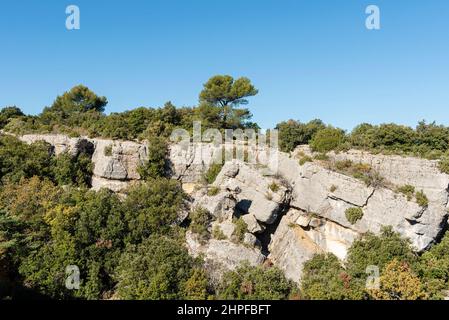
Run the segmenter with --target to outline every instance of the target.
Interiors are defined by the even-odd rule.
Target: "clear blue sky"
[[[414,126],[421,118],[449,125],[449,1],[445,0],[326,0],[100,0],[48,0],[44,1],[2,0],[0,7],[0,106],[15,105],[32,114],[38,113],[57,96],[77,84],[85,84],[97,93],[109,97],[107,112],[128,110],[139,106],[157,107],[170,100],[176,105],[195,106],[203,83],[212,75],[219,74],[250,77],[260,92],[249,104],[255,119],[264,129],[274,126],[277,122],[291,118],[307,121],[315,117],[349,130],[360,122],[382,123],[390,121]],[[379,5],[381,12],[381,31],[370,31],[365,28],[365,7],[370,4]],[[70,4],[77,4],[81,11],[81,31],[65,30],[65,7]]]

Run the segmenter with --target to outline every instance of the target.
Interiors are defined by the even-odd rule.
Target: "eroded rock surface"
[[[329,161],[350,160],[355,163],[369,164],[379,175],[385,178],[387,184],[373,187],[354,177],[334,171],[322,161],[316,160],[299,165],[299,153],[312,154],[307,146],[303,146],[291,154],[278,153],[274,159],[263,149],[253,149],[257,164],[246,164],[240,161],[232,161],[225,164],[213,184],[217,192],[208,193],[203,181],[203,174],[217,158],[222,156],[224,145],[203,144],[171,145],[169,159],[173,178],[179,180],[192,196],[191,208],[201,206],[211,213],[214,219],[209,230],[218,227],[226,239],[211,239],[202,243],[188,232],[187,245],[193,255],[203,254],[208,264],[221,271],[234,268],[245,259],[254,265],[262,263],[266,258],[261,247],[268,247],[268,253],[264,252],[274,264],[284,270],[289,278],[299,282],[303,263],[319,252],[331,252],[344,260],[347,250],[355,239],[367,232],[379,233],[383,226],[390,226],[402,235],[409,238],[417,251],[422,251],[436,241],[447,224],[449,193],[449,175],[441,173],[437,167],[437,162],[409,157],[377,155],[355,150],[338,153],[328,153]],[[61,135],[27,135],[20,138],[28,143],[44,140],[53,145],[56,153],[69,152],[75,155],[82,150],[89,150],[95,167],[92,182],[93,189],[108,188],[118,192],[140,179],[137,168],[148,158],[146,143],[82,138],[71,138]],[[415,199],[410,199],[395,190],[397,186],[412,185],[418,191],[423,191],[429,200],[427,206],[421,207]],[[232,239],[235,228],[233,220],[240,217],[246,222],[248,229],[241,243]],[[345,210],[353,207],[362,209],[363,216],[353,224],[347,220]]]
[[[71,138],[64,135],[36,134],[20,136],[19,138],[26,143],[31,143],[39,141],[44,141],[54,146],[54,150],[56,155],[66,152],[75,155],[81,152],[86,152],[92,156],[92,161],[94,165],[92,180],[92,185],[93,189],[98,190],[102,188],[107,188],[119,192],[125,189],[134,181],[140,180],[140,176],[138,172],[138,167],[148,158],[147,147],[144,143],[140,143],[129,141],[122,141],[102,139],[92,139],[84,137]]]

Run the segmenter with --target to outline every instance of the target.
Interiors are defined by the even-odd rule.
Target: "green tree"
[[[336,128],[330,127],[320,130],[314,135],[310,141],[310,146],[314,152],[315,151],[325,153],[336,149],[344,143],[345,139],[345,134],[343,130]]]
[[[107,103],[107,98],[98,96],[88,88],[82,85],[78,85],[62,95],[57,97],[52,106],[44,108],[39,120],[44,124],[52,127],[56,126],[67,125],[73,128],[78,127],[89,127],[93,121],[97,121],[102,117],[102,113]]]
[[[19,270],[28,286],[38,289],[47,295],[54,298],[67,298],[80,297],[90,299],[98,299],[110,296],[115,285],[113,275],[124,247],[124,240],[127,227],[125,222],[123,208],[118,197],[110,191],[104,190],[97,192],[80,189],[67,189],[58,199],[57,203],[50,206],[46,209],[43,219],[49,228],[51,237],[42,245],[33,250],[23,260],[20,265]],[[68,265],[75,265],[79,267],[81,281],[79,290],[66,290],[65,285],[65,271]]]
[[[208,80],[204,85],[204,87],[199,96],[200,103],[206,103],[215,106],[221,107],[222,114],[221,118],[224,125],[233,125],[240,124],[241,120],[245,120],[252,117],[247,109],[233,109],[234,106],[245,105],[249,102],[246,98],[257,95],[258,91],[252,84],[248,78],[243,77],[236,80],[232,77],[228,75],[216,75]]]
[[[393,231],[391,227],[383,227],[379,236],[369,233],[354,242],[348,251],[347,262],[346,264],[348,272],[353,278],[360,279],[364,282],[366,278],[366,268],[370,265],[378,266],[381,272],[385,266],[394,259],[412,265],[417,261],[417,257],[412,248],[409,240],[402,238],[398,233]]]
[[[170,299],[180,299],[185,298],[184,290],[186,290],[198,298],[197,293],[202,291],[198,284],[192,285],[192,276],[195,265],[194,259],[190,257],[185,247],[177,241],[163,236],[152,236],[138,245],[129,245],[121,258],[117,271],[117,290],[118,294],[121,299],[153,300]],[[196,287],[191,291],[186,288],[191,288]]]
[[[427,251],[423,253],[419,260],[417,267],[417,272],[431,298],[436,299],[440,299],[444,298],[443,290],[449,290],[449,232],[446,232],[446,234],[442,239],[440,243],[434,245]]]
[[[53,171],[56,182],[61,185],[67,185],[71,184],[80,186],[89,187],[91,186],[91,180],[93,172],[93,164],[91,160],[91,156],[86,153],[81,153],[75,156],[65,152],[56,157],[54,161]]]
[[[282,271],[275,267],[268,267],[260,266],[254,267],[244,263],[235,270],[225,273],[218,289],[218,296],[220,299],[241,300],[284,300],[298,294],[298,289],[292,281],[286,279]]]
[[[428,297],[419,278],[414,274],[409,265],[405,262],[399,262],[398,260],[394,259],[386,265],[384,270],[380,278],[380,289],[369,289],[368,291],[371,297],[377,300],[420,300],[425,299]]]
[[[137,169],[141,177],[146,180],[151,179],[162,177],[166,175],[167,166],[167,162],[168,146],[165,138],[157,136],[150,136],[148,140],[148,159],[145,164],[144,164]]]
[[[332,254],[317,254],[310,260],[305,263],[303,269],[301,281],[301,288],[305,298],[313,300],[328,300],[359,299],[363,298],[363,290],[360,289],[358,285],[346,271],[336,256]]]
[[[25,116],[24,114],[18,107],[14,106],[9,106],[11,107],[6,107],[0,110],[0,129],[1,129],[6,125],[7,125],[10,119],[19,118]]]
[[[277,124],[276,128],[279,132],[279,144],[281,151],[288,152],[292,151],[299,145],[308,144],[314,135],[319,131],[325,128],[325,126],[321,120],[317,119],[311,121],[307,123],[303,123],[294,120],[290,120]]]
[[[6,135],[0,135],[0,181],[6,182],[4,181],[18,182],[22,178],[30,178],[35,175],[38,176],[52,178],[52,148],[50,144],[43,142],[37,142],[29,145],[12,136]]]
[[[136,243],[140,242],[152,234],[167,234],[171,228],[178,220],[178,214],[181,210],[186,196],[181,187],[177,181],[161,178],[156,179],[151,179],[144,183],[132,187],[127,191],[128,195],[124,202],[126,214],[125,218],[129,228],[129,232],[126,236],[129,242]]]

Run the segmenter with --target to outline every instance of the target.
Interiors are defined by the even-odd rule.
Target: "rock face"
[[[92,182],[93,189],[98,190],[101,188],[108,188],[118,193],[130,185],[129,184],[140,179],[140,175],[137,171],[139,166],[149,157],[147,153],[148,147],[144,144],[140,144],[135,142],[98,139],[91,139],[84,137],[72,138],[62,135],[38,134],[20,136],[19,138],[26,143],[32,143],[38,141],[44,141],[54,146],[56,156],[64,152],[75,155],[82,151],[88,150],[88,153],[92,155],[92,160],[94,167]]]
[[[245,164],[234,161],[225,164],[214,182],[215,186],[228,190],[234,194],[237,201],[237,208],[243,213],[253,217],[246,220],[252,224],[250,220],[256,220],[265,224],[272,224],[277,218],[282,208],[282,205],[289,201],[289,190],[283,185],[281,181],[276,181],[276,179],[265,177],[256,170]]]
[[[193,194],[194,201],[191,207],[202,207],[210,212],[214,220],[209,228],[214,236],[213,230],[219,230],[224,239],[212,239],[205,241],[200,241],[193,235],[189,235],[187,243],[189,251],[194,256],[203,254],[206,262],[209,266],[210,271],[214,274],[222,274],[224,270],[232,270],[242,262],[246,260],[252,265],[260,264],[265,261],[266,256],[262,254],[262,244],[256,236],[265,230],[265,226],[274,223],[289,200],[289,189],[282,185],[282,181],[275,177],[265,177],[254,167],[238,161],[233,161],[225,164],[212,186],[219,190],[215,195],[209,195],[203,189]],[[242,239],[238,239],[234,233],[236,226],[233,222],[239,217],[246,222],[247,229]]]
[[[196,239],[194,234],[187,232],[186,237],[186,242],[189,253],[195,257],[203,254],[205,264],[212,278],[219,280],[225,271],[233,270],[244,262],[254,266],[258,265],[264,262],[265,256],[256,248],[235,243],[229,240],[220,240],[212,239],[204,243],[202,243]]]
[[[301,148],[291,155],[280,153],[275,162],[266,161],[248,170],[244,167],[231,163],[225,165],[214,184],[231,192],[237,208],[246,213],[243,217],[248,226],[248,231],[256,235],[265,232],[266,227],[279,219],[279,208],[285,206],[291,209],[282,218],[271,237],[268,258],[276,265],[283,269],[289,278],[299,282],[303,263],[317,252],[331,252],[341,259],[345,259],[347,250],[356,239],[367,232],[379,233],[383,226],[391,226],[403,236],[409,238],[417,251],[425,250],[437,239],[447,224],[449,189],[449,176],[438,171],[436,162],[410,157],[405,157],[374,155],[356,151],[329,155],[331,161],[351,160],[355,163],[367,163],[389,182],[386,186],[370,187],[360,180],[353,177],[333,171],[320,161],[316,161],[299,165],[298,151],[311,154],[308,148]],[[280,185],[287,185],[290,193],[287,198],[282,190],[279,195],[267,195],[268,183],[263,181],[264,171],[275,173],[285,181]],[[417,191],[423,190],[429,201],[428,206],[422,207],[413,199],[408,200],[406,196],[396,191],[396,187],[402,186],[408,184],[414,186]],[[362,209],[363,217],[353,224],[347,220],[345,210],[356,207]],[[208,164],[203,163],[205,169]]]
[[[284,270],[287,276],[296,281],[300,280],[303,263],[319,252],[332,252],[344,261],[348,249],[355,239],[367,232],[379,233],[383,226],[390,226],[402,235],[409,238],[417,251],[425,250],[440,236],[447,224],[449,204],[449,175],[438,172],[437,162],[409,157],[377,155],[353,150],[346,152],[328,154],[330,161],[350,160],[355,163],[368,164],[389,183],[374,188],[355,178],[332,170],[325,162],[316,160],[299,165],[299,153],[312,154],[307,146],[300,147],[291,154],[279,153],[273,158],[263,149],[251,150],[257,164],[246,164],[240,161],[226,162],[213,184],[215,191],[209,194],[202,183],[204,173],[215,159],[220,158],[226,146],[209,144],[190,144],[185,145],[177,144],[171,145],[169,159],[173,178],[179,180],[192,196],[191,208],[198,206],[208,209],[214,220],[209,227],[210,231],[220,230],[220,239],[210,239],[204,243],[192,234],[187,235],[187,246],[193,255],[203,254],[209,266],[219,274],[228,269],[232,269],[245,259],[254,265],[262,263],[267,257],[277,266]],[[82,138],[70,138],[60,135],[27,135],[20,138],[28,143],[44,140],[53,145],[56,153],[67,152],[74,154],[87,150],[91,154],[95,168],[92,183],[94,189],[105,187],[119,192],[140,178],[137,169],[148,157],[146,145],[132,142]],[[418,191],[423,191],[429,200],[428,205],[421,207],[417,202],[396,191],[397,187],[410,184]],[[248,229],[241,241],[235,241],[233,220],[239,217],[244,220]],[[346,217],[347,208],[358,208],[362,210],[363,216],[353,224]]]
[[[295,223],[300,215],[299,211],[292,209],[284,216],[282,218],[277,229],[273,236],[269,246],[270,253],[268,257],[274,265],[278,266],[285,273],[286,277],[296,282],[300,282],[302,267],[303,263],[312,258],[315,253],[325,252],[306,234],[305,230]]]

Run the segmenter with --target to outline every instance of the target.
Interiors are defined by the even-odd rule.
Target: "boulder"
[[[312,258],[314,254],[324,252],[307,234],[301,227],[295,224],[295,220],[292,216],[292,212],[288,212],[285,216],[283,216],[275,232],[272,237],[269,247],[270,255],[269,253],[268,259],[276,266],[283,270],[287,278],[299,283],[301,277],[302,267],[304,263]]]

